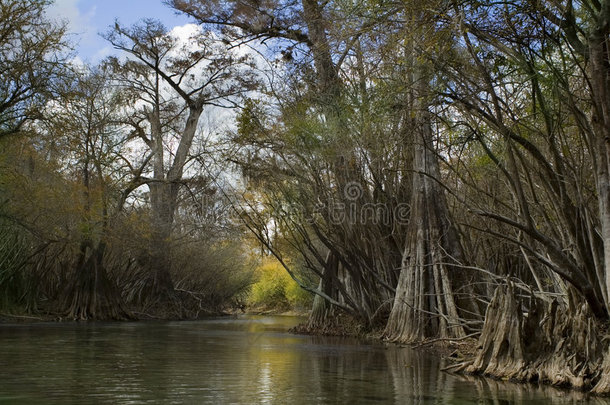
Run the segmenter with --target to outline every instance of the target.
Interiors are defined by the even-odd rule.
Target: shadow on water
[[[286,331],[299,322],[300,318],[247,316],[192,322],[165,322],[0,325],[0,403],[38,404],[42,403],[71,404],[90,403],[113,404],[173,403],[244,404],[260,403],[279,404],[350,404],[354,403],[439,404],[610,404],[607,400],[587,397],[582,394],[542,387],[526,386],[483,379],[458,377],[439,371],[443,362],[431,353],[378,344],[368,344],[354,339],[292,335]]]

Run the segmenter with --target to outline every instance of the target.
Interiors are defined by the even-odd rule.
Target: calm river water
[[[361,404],[562,404],[573,403],[610,404],[608,401],[548,388],[529,387],[480,379],[456,377],[439,371],[442,363],[435,354],[379,344],[368,344],[352,339],[327,338],[289,334],[287,330],[299,322],[297,317],[242,316],[241,317],[188,322],[160,322],[0,325],[0,404]]]

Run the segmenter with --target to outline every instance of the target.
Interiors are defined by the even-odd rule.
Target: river
[[[434,353],[389,345],[367,343],[355,339],[294,335],[287,331],[301,320],[295,317],[242,316],[191,322],[55,323],[0,325],[0,404],[367,404],[610,404],[610,400],[588,398],[582,394],[475,378],[457,377],[440,371],[442,360]]]

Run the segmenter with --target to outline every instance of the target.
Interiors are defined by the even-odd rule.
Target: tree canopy
[[[0,155],[4,261],[0,287],[15,305],[79,319],[154,316],[191,317],[253,302],[307,303],[293,288],[296,284],[311,297],[311,312],[303,331],[342,334],[350,324],[391,341],[413,343],[479,339],[475,356],[454,369],[497,377],[546,382],[608,393],[610,353],[600,334],[609,325],[610,309],[610,0],[482,1],[290,0],[170,0],[167,9],[187,14],[197,24],[184,39],[151,18],[127,27],[117,22],[104,36],[117,52],[97,67],[68,64],[65,28],[43,18],[48,2],[10,0],[0,1],[0,132],[3,149]]]

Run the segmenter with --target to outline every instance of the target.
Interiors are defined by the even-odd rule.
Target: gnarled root
[[[510,283],[504,291],[498,288],[487,310],[485,323],[479,342],[479,352],[473,364],[466,369],[466,373],[479,374],[499,378],[524,379],[523,372],[525,364],[521,314],[513,294]]]
[[[591,391],[593,393],[603,395],[610,395],[610,348],[605,352],[604,359],[598,372],[600,376],[599,380],[596,382]]]
[[[512,286],[508,284],[498,288],[487,310],[485,322],[473,364],[465,369],[466,373],[525,382],[537,382],[583,390],[591,390],[597,393],[610,393],[610,378],[607,373],[610,369],[610,352],[605,353],[600,340],[598,327],[587,305],[574,296],[568,298],[568,305],[559,305],[555,300],[545,301],[534,297],[530,298],[528,313],[524,313],[522,303],[515,296]]]
[[[124,320],[131,319],[132,315],[126,310],[122,299],[117,288],[109,278],[105,269],[95,255],[91,255],[86,261],[79,265],[72,280],[63,293],[62,307],[67,311],[66,315],[69,319],[80,320]]]

